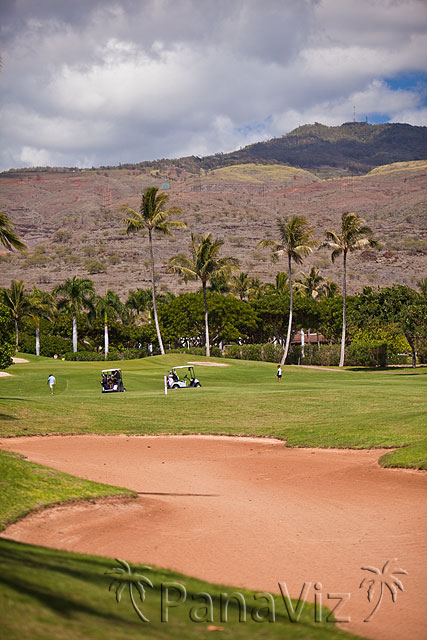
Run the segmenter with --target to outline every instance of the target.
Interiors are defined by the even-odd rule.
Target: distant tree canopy
[[[0,369],[7,369],[12,363],[12,357],[15,351],[14,338],[13,339],[14,329],[14,325],[10,310],[4,304],[0,303]]]
[[[180,339],[187,339],[195,346],[204,346],[205,325],[203,293],[199,292],[181,295],[160,308],[159,312],[165,338],[165,341],[173,343],[176,347],[181,346]],[[257,327],[257,317],[253,308],[246,303],[231,296],[223,296],[217,293],[206,292],[209,306],[209,319],[212,339],[213,343],[236,341],[240,338],[246,339]]]

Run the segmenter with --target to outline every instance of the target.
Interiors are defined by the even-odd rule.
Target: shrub
[[[418,348],[417,350],[419,362],[422,364],[426,364],[427,362],[427,339],[423,338],[418,341]]]
[[[267,343],[269,344],[264,344],[262,348],[263,360],[269,362],[276,362],[276,363],[280,362],[283,355],[283,348],[281,344],[277,344]]]
[[[40,334],[40,356],[51,357],[56,354],[62,354],[72,349],[72,341],[61,337]],[[19,338],[19,348],[22,352],[35,354],[35,335],[32,335],[24,333],[20,333]]]
[[[8,308],[0,302],[0,369],[5,369],[12,364],[12,357],[15,351],[15,346],[13,342],[13,322]]]
[[[72,237],[70,232],[62,230],[59,230],[54,233],[52,237],[52,242],[57,243],[67,243],[71,238]]]
[[[385,367],[387,366],[387,343],[381,342],[374,342],[370,341],[365,343],[361,342],[352,343],[346,350],[345,360],[345,364],[349,366]]]
[[[169,354],[174,353],[178,353],[183,354],[185,353],[193,355],[202,356],[206,355],[206,351],[205,347],[195,347],[183,348],[185,347],[177,349],[171,349],[166,352]],[[211,345],[210,349],[212,357],[222,357],[222,352],[220,348],[216,346]]]
[[[145,350],[135,349],[130,349],[120,352],[111,349],[108,354],[107,361],[127,360],[132,359],[138,359],[146,357],[148,354]],[[81,351],[79,352],[69,352],[65,353],[65,359],[68,361],[105,361],[105,354],[103,351],[97,352]]]
[[[107,269],[106,268],[101,262],[95,260],[91,261],[90,260],[85,262],[85,266],[89,274],[105,273]]]
[[[288,364],[299,364],[317,366],[338,366],[340,357],[340,345],[308,345],[304,346],[304,353],[301,345],[291,345],[288,356],[287,361]]]
[[[306,345],[303,352],[301,345],[291,345],[288,354],[286,364],[322,366],[338,366],[340,358],[340,345]],[[345,364],[349,366],[387,366],[387,344],[380,342],[374,343],[370,342],[353,344],[346,348],[346,355]],[[280,362],[283,355],[283,349],[281,345],[268,343],[264,345],[228,345],[224,350],[224,357],[248,360],[261,360],[269,362]]]

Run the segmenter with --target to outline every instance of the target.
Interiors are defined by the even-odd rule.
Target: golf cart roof
[[[102,373],[107,373],[115,371],[121,371],[121,369],[119,368],[112,368],[114,369],[110,369],[102,370]]]
[[[173,370],[178,369],[182,369],[180,368],[187,369],[191,369],[194,367],[191,365],[187,365],[189,366],[178,366],[172,367]]]

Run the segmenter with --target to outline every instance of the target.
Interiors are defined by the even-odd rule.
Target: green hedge
[[[113,350],[109,351],[107,361],[138,359],[146,357],[149,354],[144,350],[134,349],[130,349],[120,352]],[[65,359],[68,361],[105,361],[105,352],[90,352],[80,351],[78,352],[69,352],[65,353]]]
[[[166,353],[171,354],[175,353],[180,354],[188,354],[200,356],[206,356],[206,347],[188,347],[190,348],[171,349],[166,351]],[[218,346],[210,346],[210,352],[212,357],[221,357],[222,353]]]
[[[383,342],[371,342],[367,343],[359,342],[355,342],[346,348],[345,359],[345,365],[350,366],[383,367],[387,367],[387,343]]]
[[[338,366],[340,358],[340,345],[306,345],[303,350],[300,345],[291,345],[288,353],[287,364],[298,364],[318,366]],[[383,343],[355,343],[346,348],[345,357],[345,365],[354,366],[382,367],[387,366],[387,345]],[[233,345],[227,346],[224,351],[224,356],[230,358],[271,362],[279,363],[283,355],[283,346],[270,344]]]
[[[298,345],[291,345],[287,360],[287,364],[299,364],[317,366],[338,366],[340,358],[340,345],[314,345],[308,345],[304,346],[304,357],[302,347]]]
[[[72,349],[72,340],[66,339],[60,337],[45,335],[41,334],[40,337],[40,356],[53,357],[54,354],[64,354]],[[24,353],[30,353],[35,354],[35,335],[20,333],[19,336],[19,350]]]
[[[228,358],[247,360],[254,360],[272,362],[280,362],[283,355],[283,349],[282,345],[269,343],[262,345],[258,344],[240,345],[227,345],[224,349],[223,355]]]

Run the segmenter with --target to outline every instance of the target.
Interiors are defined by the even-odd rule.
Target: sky
[[[93,167],[231,151],[258,141],[282,136],[302,124],[320,122],[331,127],[348,121],[397,122],[427,126],[427,0],[0,0],[0,53],[2,61],[0,76],[0,171],[21,167],[42,166]]]

